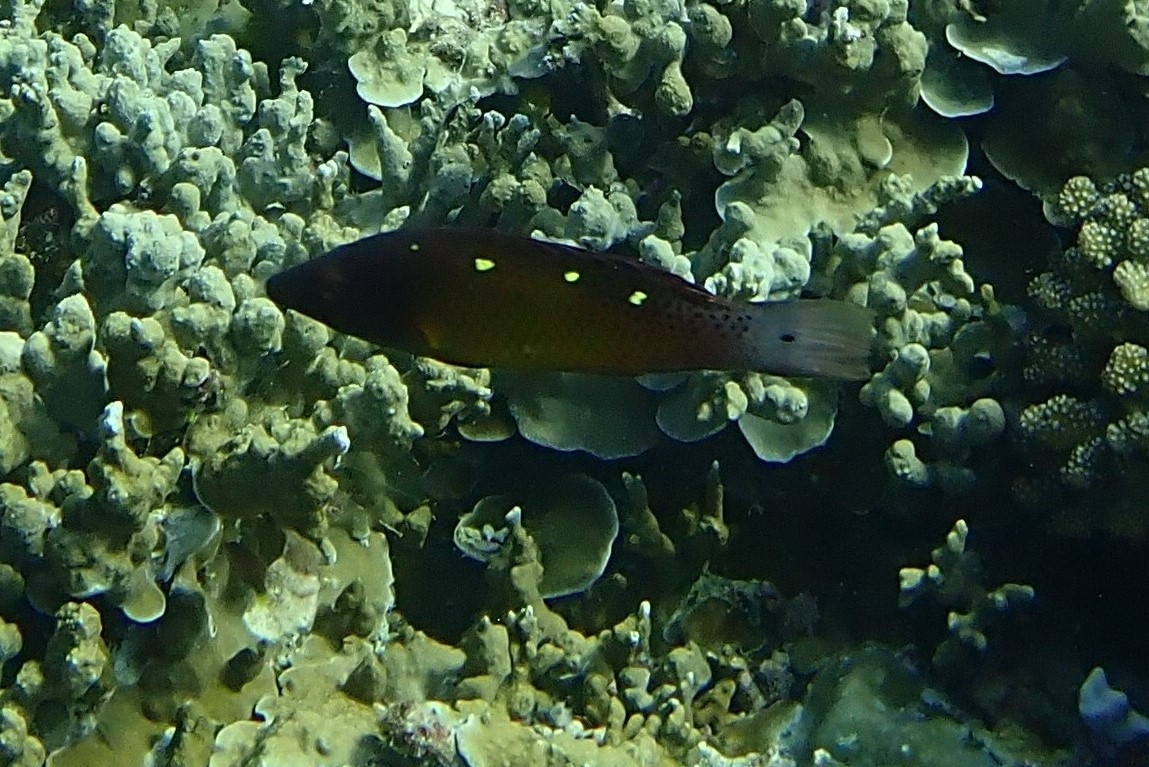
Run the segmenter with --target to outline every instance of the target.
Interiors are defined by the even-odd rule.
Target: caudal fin
[[[761,362],[760,369],[778,374],[799,377],[820,377],[844,380],[862,380],[871,377],[870,361],[874,314],[872,310],[851,303],[829,300],[797,300],[763,305],[756,336]]]

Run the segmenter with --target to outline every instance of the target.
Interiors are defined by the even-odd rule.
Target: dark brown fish
[[[267,281],[267,294],[281,307],[293,309],[343,332],[389,347],[465,366],[625,375],[706,369],[764,371],[782,375],[856,379],[868,378],[872,312],[852,304],[823,299],[758,304],[735,302],[714,295],[667,272],[628,257],[585,250],[491,230],[441,228],[401,230],[367,237],[276,275]]]

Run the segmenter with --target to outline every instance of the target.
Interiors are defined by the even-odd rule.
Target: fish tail
[[[870,360],[874,314],[872,310],[850,303],[831,300],[812,299],[764,304],[757,320],[756,335],[759,369],[797,377],[820,377],[844,380],[864,380],[871,376]]]

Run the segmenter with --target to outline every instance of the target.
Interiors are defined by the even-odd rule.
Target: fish
[[[856,380],[869,379],[873,311],[853,303],[824,299],[802,299],[761,303],[741,302],[717,296],[677,276],[622,253],[594,251],[495,230],[445,227],[400,229],[362,238],[269,277],[266,294],[278,305],[318,320],[335,330],[385,347],[466,367],[624,376],[704,370],[764,372],[782,376]]]

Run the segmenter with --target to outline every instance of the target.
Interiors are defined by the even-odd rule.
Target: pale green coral
[[[892,178],[883,188],[886,203],[860,222],[855,231],[840,237],[828,248],[814,255],[814,284],[831,279],[851,298],[876,310],[878,332],[873,348],[886,362],[860,390],[861,402],[877,409],[886,424],[898,430],[916,426],[919,434],[930,439],[935,465],[924,465],[915,446],[901,439],[887,453],[885,462],[895,476],[917,487],[932,483],[952,491],[968,490],[976,481],[974,473],[964,467],[976,448],[997,437],[1005,427],[1002,404],[985,397],[995,376],[994,365],[1004,355],[1015,331],[1010,310],[998,303],[990,286],[978,286],[966,269],[963,250],[958,244],[940,238],[936,224],[925,225],[912,232],[910,226],[936,209],[941,201],[971,194],[981,187],[976,178],[951,178],[922,193],[915,193]]]
[[[47,500],[30,496],[24,488],[10,483],[5,483],[0,486],[0,509],[3,513],[3,522],[0,526],[0,553],[7,564],[14,566],[21,566],[31,559],[44,554],[44,538],[47,532],[60,523],[60,509]]]
[[[901,126],[860,117],[857,125],[822,124],[809,120],[801,103],[791,100],[769,121],[751,111],[736,120],[718,122],[714,128],[715,167],[732,178],[720,187],[715,195],[719,213],[727,220],[736,215],[741,236],[748,236],[766,250],[774,240],[791,247],[793,237],[804,238],[817,222],[826,222],[839,232],[848,232],[859,215],[881,203],[887,178],[901,173],[907,197],[947,177],[963,172],[967,153],[964,138],[937,126]],[[808,149],[799,153],[798,129],[812,138]],[[872,133],[875,157],[865,157],[867,132]],[[749,206],[752,216],[729,210],[736,202]],[[727,248],[735,238],[727,238]]]
[[[607,491],[600,483],[584,475],[571,475],[555,479],[544,488],[537,488],[532,492],[511,492],[480,499],[471,511],[459,518],[453,537],[456,546],[469,557],[486,562],[497,556],[516,526],[523,526],[539,547],[539,556],[544,568],[539,587],[543,598],[559,597],[587,591],[606,569],[619,526],[615,505]]]
[[[709,437],[744,416],[749,406],[749,399],[738,382],[722,374],[709,372],[685,377],[683,382],[673,382],[668,394],[660,400],[656,416],[659,428],[666,434],[676,440],[688,442]]]
[[[100,330],[100,340],[109,359],[107,374],[110,388],[118,393],[131,415],[131,428],[136,434],[150,435],[185,425],[211,398],[213,385],[218,384],[218,374],[213,371],[207,358],[186,356],[174,341],[166,336],[160,323],[152,318],[136,319],[122,312],[115,312],[106,318]]]
[[[42,458],[52,455],[67,454],[71,449],[70,440],[60,434],[57,426],[49,416],[42,398],[36,395],[34,381],[23,372],[22,361],[25,341],[13,332],[0,332],[0,476],[4,476],[33,456]]]
[[[342,424],[358,449],[372,449],[384,452],[409,449],[412,441],[423,435],[423,428],[408,416],[408,394],[396,368],[383,356],[372,356],[364,364],[365,377],[362,383],[353,383],[341,388],[332,403],[331,422]]]
[[[949,3],[924,0],[910,5],[910,20],[929,40],[929,54],[921,80],[923,101],[940,114],[951,117],[988,113],[988,134],[983,146],[991,163],[1025,188],[1049,194],[1073,174],[1084,172],[1109,174],[1128,168],[1113,145],[1132,143],[1133,123],[1124,117],[1119,100],[1108,85],[1099,85],[1096,72],[1108,68],[1114,85],[1124,78],[1116,69],[1143,74],[1149,61],[1145,9],[1102,2],[1065,6],[1045,0],[1026,0],[998,7],[979,3]],[[1007,94],[994,111],[996,95]]]
[[[688,33],[684,27],[685,13],[684,3],[672,1],[624,4],[601,12],[593,7],[579,8],[553,26],[563,36],[565,45],[564,56],[573,60],[585,55],[598,60],[609,79],[608,87],[622,101],[627,101],[641,89],[650,93],[656,107],[666,115],[680,117],[690,113],[694,103],[694,97],[682,73],[682,62],[686,52]]]
[[[560,450],[582,450],[603,458],[612,458],[642,453],[654,445],[659,437],[655,421],[656,399],[635,381],[559,373],[530,376],[501,374],[495,380],[495,388],[507,396],[509,409],[521,434],[532,442]],[[594,400],[596,407],[590,411],[581,403]]]
[[[363,735],[375,729],[376,715],[366,701],[359,701],[341,690],[341,686],[347,684],[359,657],[351,653],[331,657],[318,639],[280,678],[283,694],[265,697],[256,705],[256,713],[265,722],[281,722],[272,732],[256,721],[233,722],[217,736],[209,764],[214,767],[257,763],[265,765],[290,764],[304,766],[329,764],[331,759],[347,762],[364,757],[365,753],[383,754],[387,750],[379,738],[369,738],[367,743],[362,742]],[[361,648],[360,655],[368,657],[369,649]]]
[[[253,598],[242,614],[244,625],[257,640],[274,643],[295,636],[305,635],[312,628],[319,606],[320,582],[319,576],[322,554],[315,544],[289,532],[285,537],[283,554],[269,563],[264,576],[263,590]]]
[[[76,294],[65,298],[56,305],[51,319],[43,329],[32,334],[24,344],[21,359],[24,371],[37,387],[39,397],[52,412],[55,419],[65,424],[84,429],[91,427],[96,416],[104,406],[105,390],[105,360],[95,348],[96,334],[96,320],[84,295]]]
[[[6,706],[0,710],[0,756],[13,767],[38,767],[43,763],[46,756],[44,747],[39,739],[29,734],[26,720],[15,707]]]
[[[933,662],[940,664],[953,664],[959,661],[960,646],[967,646],[978,652],[986,652],[988,645],[987,632],[1000,616],[1012,607],[1029,603],[1034,599],[1034,589],[1028,585],[1007,583],[988,591],[982,584],[980,574],[981,565],[976,555],[967,548],[969,528],[964,520],[958,520],[946,537],[945,544],[934,549],[931,555],[932,563],[925,568],[906,567],[899,570],[900,588],[899,604],[904,607],[926,596],[948,608],[947,627],[951,636],[937,648]]]
[[[911,440],[905,438],[894,441],[887,450],[884,457],[887,469],[895,478],[911,487],[923,488],[935,484],[936,477],[932,467],[920,459],[916,453],[916,447]]]
[[[387,107],[401,106],[415,101],[423,92],[423,79],[426,74],[426,68],[417,56],[408,49],[407,33],[401,27],[387,31],[379,36],[372,49],[362,49],[353,54],[348,61],[349,69],[357,81],[357,92],[362,99],[371,104]]]
[[[919,344],[908,344],[897,351],[893,360],[869,382],[863,386],[860,396],[863,403],[877,408],[888,425],[895,427],[906,427],[913,421],[915,406],[920,407],[928,402],[931,390],[930,385],[926,377],[930,366],[930,360],[927,349]]]
[[[29,755],[43,752],[43,747],[54,749],[91,733],[97,725],[99,711],[114,688],[111,657],[107,646],[101,637],[103,626],[99,613],[91,604],[79,602],[66,602],[54,612],[55,628],[44,649],[42,661],[28,660],[20,667],[10,694],[6,719],[20,730],[19,719],[27,721],[33,712],[51,710],[55,713],[50,726],[41,727],[38,738],[31,738],[22,747]]]
[[[356,82],[358,95],[369,104],[398,108],[416,101],[425,91],[447,107],[496,92],[513,90],[512,76],[540,74],[547,66],[540,53],[551,14],[516,10],[508,19],[508,9],[470,0],[458,0],[436,4],[399,4],[385,9],[357,7],[356,3],[332,0],[317,3],[321,23],[320,38],[335,49],[336,55],[347,55],[347,65]]]
[[[1067,449],[1086,440],[1104,424],[1104,413],[1096,401],[1084,401],[1065,394],[1058,394],[1041,403],[1028,406],[1020,413],[1018,426],[1022,436],[1054,449]]]
[[[493,394],[490,384],[490,371],[484,369],[468,370],[420,357],[403,377],[409,396],[416,398],[409,405],[414,422],[425,425],[432,433],[440,432],[453,420],[463,429],[487,420],[491,413],[491,401]]]
[[[933,415],[930,424],[930,434],[944,446],[963,445],[969,447],[978,447],[998,437],[1005,428],[1005,415],[1001,406],[997,401],[987,398],[975,400],[968,408],[952,407],[939,408]]]
[[[1102,385],[1117,395],[1128,396],[1138,394],[1149,382],[1149,350],[1142,346],[1131,343],[1124,343],[1115,347],[1101,373]]]
[[[177,447],[161,458],[136,456],[126,443],[121,404],[109,404],[101,419],[102,447],[86,473],[60,470],[52,473],[40,464],[30,484],[36,500],[24,494],[21,488],[6,485],[8,501],[20,515],[11,517],[6,538],[6,558],[15,563],[41,554],[49,569],[40,575],[39,587],[47,595],[57,588],[76,598],[105,594],[129,616],[141,621],[153,620],[164,612],[164,594],[155,586],[152,556],[159,543],[158,520],[152,515],[172,492],[184,464],[184,452]]]
[[[1113,280],[1121,292],[1123,298],[1132,307],[1140,311],[1149,311],[1149,262],[1127,260],[1120,262],[1113,270]]]
[[[202,417],[196,421],[187,438],[189,455],[194,462],[195,490],[201,502],[222,516],[245,518],[266,514],[280,523],[319,540],[327,527],[325,508],[339,487],[330,473],[331,461],[349,450],[350,442],[346,426],[332,426],[319,430],[311,422],[287,417],[282,411],[268,411],[261,419],[245,423],[247,414],[233,407],[227,414]]]
[[[15,331],[26,337],[32,330],[32,320],[29,299],[34,285],[35,273],[31,263],[25,255],[15,252],[15,246],[21,222],[21,210],[32,183],[32,174],[25,169],[12,175],[0,192],[0,255],[0,299],[0,331]]]
[[[837,393],[832,384],[813,382],[801,388],[776,382],[769,386],[749,388],[752,406],[737,422],[739,430],[760,460],[776,463],[784,463],[826,443],[832,433],[837,412]]]
[[[24,158],[34,171],[44,170],[57,183],[71,175],[71,155],[87,155],[97,175],[98,194],[126,194],[144,179],[160,177],[174,163],[183,146],[216,144],[233,152],[241,142],[240,125],[250,119],[257,98],[250,84],[254,74],[253,65],[223,36],[199,42],[195,68],[169,74],[164,68],[179,46],[178,39],[155,45],[123,26],[110,31],[95,70],[90,72],[83,63],[93,55],[92,42],[82,36],[73,44],[57,37],[49,38],[50,46],[25,48],[2,46],[9,56],[21,56],[24,76],[9,106],[15,118],[5,121],[6,139],[25,153]],[[88,116],[98,100],[105,106],[101,121],[89,121]],[[229,59],[242,65],[231,68]],[[49,59],[48,47],[55,49]]]
[[[247,721],[254,707],[269,705],[280,693],[269,665],[278,659],[247,627],[263,632],[286,629],[292,640],[304,625],[292,623],[299,618],[315,617],[314,633],[294,651],[296,667],[307,667],[310,657],[326,667],[331,643],[348,642],[347,664],[329,664],[344,674],[372,652],[373,641],[387,634],[386,614],[393,602],[386,541],[376,532],[357,542],[340,529],[331,529],[330,558],[320,557],[314,545],[297,537],[270,564],[290,562],[270,569],[257,588],[227,566],[228,557],[211,550],[198,552],[205,557],[177,575],[168,612],[153,633],[130,628],[117,662],[119,689],[100,714],[100,726],[110,728],[108,738],[83,740],[55,754],[58,764],[91,764],[128,751],[150,750],[157,763],[177,763],[181,757],[202,765],[214,750],[219,760],[228,758],[237,733],[258,731],[257,723]],[[316,587],[303,601],[311,600],[307,614],[299,613],[299,590],[282,580],[284,565]],[[193,571],[206,565],[221,578],[196,585]],[[171,727],[147,720],[138,707],[145,700],[151,716],[170,717]],[[245,540],[231,542],[241,548],[256,545],[257,532],[248,531]],[[393,662],[389,667],[393,679],[409,679]],[[217,740],[216,732],[224,723],[237,723]],[[342,603],[342,619],[332,620],[331,610]],[[284,677],[283,695],[295,690]],[[357,740],[364,733],[357,728],[348,737]],[[156,640],[165,645],[160,652],[153,651]],[[272,613],[263,612],[269,604],[277,606]]]

